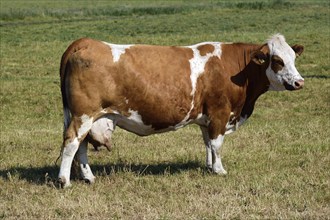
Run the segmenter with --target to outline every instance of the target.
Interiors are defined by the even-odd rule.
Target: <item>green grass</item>
[[[55,218],[92,219],[116,218],[121,219],[274,219],[325,219],[330,217],[330,144],[329,107],[330,101],[329,46],[329,1],[287,1],[283,0],[257,1],[156,1],[114,1],[110,3],[103,1],[82,1],[78,6],[76,1],[2,1],[0,8],[1,59],[0,116],[1,135],[0,150],[0,219],[51,219]],[[75,179],[72,188],[61,190],[54,187],[59,168],[55,163],[59,154],[62,135],[62,108],[59,84],[59,69],[60,57],[71,41],[83,37],[90,37],[115,43],[137,43],[171,45],[187,45],[203,41],[224,41],[263,42],[271,35],[278,32],[284,34],[290,44],[298,43],[305,46],[305,51],[297,61],[298,70],[305,78],[305,89],[296,92],[268,93],[259,99],[254,113],[247,123],[233,134],[226,136],[222,151],[223,163],[228,172],[226,178],[211,174],[204,167],[205,155],[202,138],[198,127],[190,126],[175,132],[142,138],[117,128],[113,137],[115,147],[111,153],[104,150],[96,152],[90,148],[89,155],[91,166],[97,177],[96,183],[92,186]]]

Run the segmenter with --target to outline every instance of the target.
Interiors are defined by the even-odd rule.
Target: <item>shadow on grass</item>
[[[92,167],[91,167],[93,171],[97,175],[111,175],[112,173],[131,172],[137,175],[170,175],[182,172],[183,171],[196,169],[201,167],[200,163],[196,161],[189,161],[191,162],[183,163],[178,162],[176,163],[170,163],[172,162],[167,163],[151,164],[152,165],[144,164],[132,164],[128,163],[120,162],[114,164],[98,165],[92,165]]]
[[[57,171],[58,173],[59,167],[54,165],[53,166],[37,167],[13,167],[9,169],[1,170],[0,171],[0,177],[1,177],[6,181],[12,182],[16,182],[19,179],[25,180],[31,183],[37,184],[39,185],[44,184],[50,181],[55,180],[56,176]]]
[[[114,173],[120,173],[131,172],[135,174],[140,176],[151,175],[171,175],[185,171],[200,168],[201,164],[196,161],[189,162],[185,163],[170,163],[172,162],[166,163],[154,164],[150,165],[146,164],[132,164],[118,161],[120,162],[115,163],[103,164],[91,164],[91,168],[93,172],[96,176],[103,176],[110,175]],[[0,177],[4,179],[5,181],[14,182],[18,179],[22,179],[34,184],[41,185],[47,184],[47,185],[55,187],[59,170],[59,166],[53,165],[54,166],[36,167],[13,167],[9,169],[0,170]],[[77,175],[72,175],[71,179],[78,180]]]

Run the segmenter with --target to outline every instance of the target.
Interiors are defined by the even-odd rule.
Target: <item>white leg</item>
[[[95,176],[94,176],[88,163],[87,150],[87,144],[88,144],[87,140],[84,140],[80,145],[78,151],[78,155],[81,172],[82,178],[86,181],[90,183],[94,183],[95,179]]]
[[[84,139],[92,126],[93,118],[88,116],[84,114],[79,118],[75,118],[70,122],[70,126],[68,128],[65,132],[65,137],[67,138],[64,142],[64,146],[62,154],[62,158],[60,170],[59,175],[59,181],[62,187],[67,187],[71,185],[70,182],[70,175],[72,163],[75,155],[79,147],[80,141]],[[87,158],[87,153],[86,156]]]
[[[202,133],[204,142],[206,149],[206,164],[207,168],[212,169],[212,154],[210,142],[209,135],[206,127],[200,126]]]
[[[227,174],[227,172],[223,167],[221,160],[221,158],[218,154],[218,152],[223,142],[224,138],[224,136],[223,135],[219,135],[216,139],[212,139],[210,142],[212,155],[212,162],[213,160],[212,168],[213,172],[217,173],[218,174]]]
[[[70,182],[70,175],[72,162],[75,155],[79,147],[79,142],[77,138],[74,139],[74,140],[68,143],[66,143],[63,149],[62,158],[59,175],[59,180],[63,187],[67,187],[71,185]]]
[[[210,146],[211,145],[206,145],[206,164],[209,169],[212,169],[212,152]]]

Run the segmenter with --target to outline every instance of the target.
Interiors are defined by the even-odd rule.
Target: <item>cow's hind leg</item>
[[[70,186],[70,175],[72,163],[74,157],[79,148],[80,143],[84,140],[88,132],[91,128],[93,122],[93,118],[86,115],[81,116],[83,117],[73,117],[68,128],[65,132],[63,144],[62,154],[62,158],[59,175],[59,182],[61,187],[65,187]]]
[[[78,151],[77,155],[78,153],[79,162],[81,173],[82,178],[88,183],[94,183],[95,179],[95,176],[94,176],[88,163],[87,151],[87,147],[88,143],[86,139],[83,141],[82,141],[79,147]]]
[[[76,153],[79,147],[79,142],[77,137],[73,137],[75,138],[70,138],[66,139],[63,143],[62,158],[59,175],[59,182],[61,186],[62,187],[66,187],[70,186],[70,177],[71,167],[74,156]]]

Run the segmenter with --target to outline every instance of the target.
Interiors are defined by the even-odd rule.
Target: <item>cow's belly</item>
[[[104,137],[111,137],[108,134],[109,131],[113,132],[116,126],[118,126],[123,129],[141,136],[151,135],[157,132],[150,125],[146,125],[142,122],[127,118],[121,115],[111,114],[98,119],[94,122],[90,131],[89,134],[94,140],[96,140],[101,143],[104,143],[105,140]]]
[[[131,116],[127,117],[125,117],[121,115],[115,115],[114,118],[115,124],[119,126],[119,127],[123,129],[141,136],[145,136],[157,133],[155,129],[150,125],[148,125],[144,124],[141,118],[142,117],[137,114],[132,114]]]
[[[142,117],[135,111],[131,111],[131,115],[128,117],[118,114],[112,114],[106,115],[102,117],[94,122],[90,131],[89,134],[91,138],[99,143],[99,145],[103,145],[109,148],[111,135],[114,130],[116,125],[123,129],[136,134],[140,136],[146,136],[158,133],[173,131],[183,127],[189,124],[197,124],[201,126],[207,126],[209,122],[208,117],[204,115],[200,114],[196,119],[184,120],[172,126],[158,130],[153,128],[152,125],[147,125],[142,121]],[[226,128],[225,134],[229,134],[233,132],[246,121],[247,117],[240,117],[240,120],[235,123],[227,123]]]
[[[99,119],[94,122],[90,131],[89,134],[93,139],[98,141],[99,143],[104,145],[107,140],[111,137],[111,134],[114,130],[116,125],[123,129],[136,134],[140,136],[146,136],[158,133],[168,132],[169,131],[173,131],[183,127],[189,124],[195,123],[196,124],[206,126],[208,122],[208,118],[204,115],[199,115],[196,119],[184,120],[172,126],[166,128],[160,129],[153,129],[152,125],[148,125],[144,124],[140,115],[136,112],[132,111],[130,117],[125,117],[119,114],[112,114],[106,115]]]

